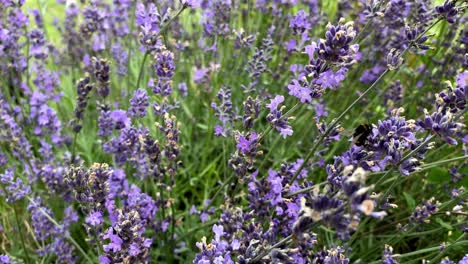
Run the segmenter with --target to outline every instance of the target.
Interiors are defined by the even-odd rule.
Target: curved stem
[[[24,239],[22,230],[18,215],[18,213],[17,209],[15,205],[13,205],[14,212],[15,214],[15,218],[18,228],[18,232],[20,236],[21,243],[25,254],[26,259],[26,263],[31,263],[31,260],[28,253],[27,249],[25,245],[25,241]]]
[[[135,21],[136,13],[136,9],[137,1],[135,1],[132,8],[132,16],[130,24],[130,28],[128,41],[127,60],[127,86],[125,90],[128,96],[130,84],[130,70],[129,72],[130,67],[131,55],[133,40],[132,32],[134,31]]]
[[[145,66],[147,58],[150,52],[147,50],[144,55],[143,60],[140,66],[138,77],[135,89],[139,89],[140,87],[140,83],[142,78],[143,72],[143,70]]]
[[[86,259],[88,262],[89,263],[95,263],[86,253],[77,242],[73,239],[71,235],[67,234],[65,234],[64,237],[66,237],[80,252]],[[39,211],[52,223],[56,226],[61,228],[61,225],[46,212],[39,206],[38,207]],[[30,197],[27,197],[28,200],[36,205],[37,205],[35,201]]]
[[[136,89],[138,89],[139,88],[141,79],[143,74],[143,70],[145,66],[147,58],[150,53],[149,49],[148,51],[147,49],[144,55],[143,60],[140,66],[139,73],[136,85]],[[181,9],[162,27],[161,28],[158,34],[159,35],[164,32],[175,19],[180,16],[180,14],[188,7],[185,5],[183,5]]]
[[[291,238],[292,240],[292,235],[290,235],[288,236],[277,243],[275,244],[267,250],[262,253],[258,255],[254,258],[247,263],[254,263],[260,260],[271,252],[271,250],[279,247],[287,243]]]
[[[332,122],[328,127],[326,131],[322,134],[313,146],[304,160],[304,161],[294,175],[288,184],[292,184],[296,180],[298,176],[302,171],[317,149],[323,141],[333,129],[335,126],[353,107],[367,95],[370,91],[374,89],[377,85],[390,70],[386,69],[374,82],[371,86],[367,89],[356,99],[334,120]]]

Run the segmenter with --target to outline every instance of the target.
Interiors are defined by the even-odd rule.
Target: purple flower
[[[460,264],[468,264],[468,254],[467,254],[457,263]]]
[[[214,128],[214,132],[215,136],[223,136],[224,134],[224,128],[222,126],[218,125],[217,124]]]
[[[432,198],[428,200],[422,204],[416,207],[413,212],[410,219],[411,222],[416,224],[421,223],[429,223],[431,215],[435,214],[438,210],[438,206],[439,208],[440,204],[438,201],[437,202],[433,196]]]
[[[8,264],[12,263],[9,256],[7,255],[2,254],[1,256],[0,254],[0,264]]]
[[[145,89],[139,89],[136,90],[133,97],[130,101],[130,108],[128,109],[128,113],[130,117],[144,117],[146,114],[147,110],[146,110],[149,105],[149,101],[148,103],[149,97]]]
[[[154,69],[155,67],[156,74],[159,78],[168,79],[172,78],[175,72],[175,68],[174,55],[173,53],[165,49],[160,50],[162,51],[157,52],[155,58],[155,62],[153,65]]]
[[[458,143],[455,137],[462,137],[461,133],[463,125],[454,121],[453,113],[447,112],[439,111],[434,112],[431,116],[426,110],[425,112],[425,116],[424,120],[418,121],[418,124],[424,129],[430,132],[432,132],[441,137],[446,143],[453,145],[457,145]]]
[[[98,126],[99,130],[98,131],[98,135],[101,137],[106,137],[111,135],[113,131],[114,126],[113,123],[113,118],[111,117],[112,113],[108,105],[104,105],[100,106],[100,114],[98,120]]]
[[[110,115],[110,116],[113,121],[115,128],[119,130],[127,127],[130,126],[130,119],[127,118],[127,112],[123,110],[114,110]]]
[[[266,105],[270,110],[270,112],[277,110],[279,105],[283,102],[284,102],[284,96],[280,95],[278,95],[271,99],[270,103]]]
[[[100,264],[111,264],[111,261],[108,257],[104,256],[100,255],[102,256],[99,256],[99,258]]]
[[[199,8],[201,5],[201,0],[180,0],[182,5],[187,6],[191,8]]]
[[[214,224],[212,229],[215,234],[215,239],[216,241],[220,241],[220,238],[224,235],[223,226]]]
[[[93,227],[101,225],[104,221],[102,213],[98,211],[93,211],[85,218],[85,222],[91,226],[93,226]]]
[[[372,69],[367,69],[363,71],[361,78],[360,76],[360,81],[366,84],[370,84],[376,80],[386,68],[380,65],[376,65],[371,68]]]
[[[179,83],[178,88],[182,96],[185,97],[188,95],[188,91],[187,84],[185,83]]]
[[[271,103],[266,106],[270,109],[270,113],[267,116],[267,121],[285,138],[288,136],[292,135],[293,131],[291,126],[288,123],[289,118],[283,116],[282,110],[283,108],[278,109],[280,103],[284,102],[284,97],[279,95],[275,96],[275,98],[271,99]]]
[[[317,78],[316,83],[322,86],[322,88],[326,89],[327,88],[332,89],[337,88],[346,77],[347,68],[342,67],[336,72],[335,72],[331,69],[320,74],[318,80]]]
[[[309,18],[310,16],[302,9],[297,12],[295,16],[293,16],[290,20],[289,27],[293,29],[294,34],[300,35],[304,32],[308,31],[311,27],[311,23],[309,22]]]
[[[92,70],[91,74],[93,75],[97,82],[97,91],[100,96],[104,98],[108,96],[110,87],[110,64],[108,60],[101,58],[99,58],[93,57],[91,61]]]
[[[450,0],[446,0],[444,3],[444,4],[436,6],[435,11],[436,9],[437,14],[443,17],[447,20],[447,22],[452,24],[455,23],[457,13],[458,13],[456,9],[456,1]]]
[[[200,214],[200,220],[201,222],[205,222],[208,221],[209,217],[209,216],[210,215],[205,212],[204,212]]]
[[[383,255],[382,264],[394,264],[398,263],[398,259],[397,259],[392,256],[393,254],[393,248],[391,246],[387,245],[385,245],[385,250],[384,248]]]
[[[123,241],[118,235],[114,234],[114,232],[113,228],[109,228],[107,232],[103,237],[105,239],[109,239],[110,241],[110,243],[108,244],[103,246],[104,251],[107,252],[113,252],[115,253],[121,250]]]
[[[293,80],[291,84],[288,85],[289,93],[290,95],[294,96],[299,99],[302,103],[310,103],[312,99],[311,94],[312,92],[310,88],[304,86],[297,80]]]
[[[31,193],[31,187],[25,184],[21,178],[17,177],[15,181],[14,173],[14,169],[6,169],[4,173],[0,175],[0,181],[5,187],[6,194],[0,189],[0,195],[5,196],[8,203],[13,203],[23,198]]]
[[[456,85],[458,88],[464,88],[465,92],[466,93],[467,93],[468,83],[468,71],[464,71],[458,75],[457,74]]]
[[[356,36],[356,32],[354,28],[354,23],[352,22],[345,23],[344,19],[341,19],[336,26],[329,24],[327,26],[327,30],[325,34],[325,39],[321,39],[317,45],[316,52],[319,58],[330,63],[343,66],[351,64],[355,62],[357,57],[357,53],[360,46],[356,44],[350,45]]]
[[[231,98],[231,89],[228,87],[224,87],[219,90],[217,97],[219,101],[218,105],[214,102],[210,105],[215,110],[215,114],[221,123],[222,124],[215,127],[215,135],[223,135],[231,133],[230,128],[235,120],[235,113],[233,112],[233,108]]]
[[[206,78],[209,71],[209,69],[205,68],[198,68],[200,69],[195,69],[193,76],[194,80],[195,83],[199,84]]]
[[[77,261],[73,246],[68,241],[69,229],[72,222],[76,222],[78,218],[76,213],[69,207],[64,211],[64,219],[60,222],[54,219],[54,223],[50,220],[55,218],[53,212],[47,207],[41,205],[42,203],[40,198],[33,198],[28,205],[28,210],[30,211],[31,215],[32,224],[36,238],[42,242],[43,248],[38,249],[39,255],[53,254],[57,256],[57,261],[61,263],[74,263]]]
[[[161,22],[160,20],[161,16],[155,4],[151,3],[147,6],[146,6],[142,3],[138,3],[136,9],[135,17],[137,25],[143,28],[144,27],[145,28],[150,32],[158,33],[159,31],[159,27]]]
[[[239,150],[244,154],[251,152],[255,149],[258,141],[258,136],[255,132],[251,132],[247,137],[241,136],[239,137],[237,146],[236,146],[238,150]]]
[[[197,210],[195,205],[192,205],[189,212],[191,215],[198,213],[199,213],[198,210]]]

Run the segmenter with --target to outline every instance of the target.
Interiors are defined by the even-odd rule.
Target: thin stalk
[[[70,241],[86,259],[88,262],[89,263],[95,263],[86,253],[80,246],[69,234],[65,234],[65,237],[70,240]],[[61,227],[61,225],[56,222],[51,216],[40,207],[38,207],[39,211],[52,223],[56,226],[59,227]],[[35,202],[31,197],[27,197],[28,200],[33,203],[36,204]]]
[[[372,90],[377,86],[377,85],[390,70],[386,69],[374,82],[371,86],[367,89],[352,103],[334,120],[332,122],[328,127],[326,131],[320,137],[313,146],[301,165],[292,178],[288,184],[292,184],[296,180],[298,176],[302,171],[317,149],[323,141],[333,129],[338,122],[361,100]]]
[[[404,258],[413,256],[426,253],[440,250],[440,246],[434,246],[434,247],[423,249],[408,253],[402,254],[396,254],[392,255],[392,257],[397,258]],[[468,245],[468,240],[462,240],[464,241],[459,241],[452,244],[447,247],[447,248],[450,247],[457,245]],[[380,259],[379,261],[375,261],[368,263],[371,264],[375,264],[383,262]],[[435,257],[429,264],[434,262]]]
[[[326,182],[321,182],[321,183],[305,188],[292,193],[288,194],[285,195],[285,198],[289,198],[299,194],[305,193],[310,191],[318,187],[320,187],[328,183]]]
[[[142,78],[143,72],[143,70],[145,66],[147,58],[148,57],[150,52],[148,51],[150,50],[147,50],[144,55],[143,60],[140,66],[138,77],[135,89],[139,89],[140,87],[140,83]]]
[[[437,161],[435,162],[429,163],[422,165],[420,169],[414,172],[410,173],[410,175],[413,174],[429,169],[437,166],[452,162],[462,160],[466,160],[468,159],[468,155],[463,155],[465,156],[461,156],[444,160]],[[388,172],[389,171],[384,171],[380,172],[370,173],[371,176],[376,175],[384,174]],[[384,185],[387,182],[383,182]]]
[[[409,153],[404,157],[393,167],[389,170],[377,181],[376,186],[378,186],[381,182],[384,179],[403,163],[403,162],[409,158],[415,153],[425,146],[430,143],[433,137],[434,136],[430,135],[428,137],[427,135],[425,141]],[[382,197],[383,200],[390,192],[396,184],[398,180],[399,179],[400,179],[402,175],[399,175],[392,183],[392,184],[386,191]]]
[[[440,245],[439,248],[440,252],[430,261],[429,262],[428,264],[432,264],[435,263],[446,253],[447,249],[448,249],[459,243],[462,244],[468,244],[468,240],[460,241],[465,235],[465,233],[462,233],[455,241],[455,243],[448,245],[444,250],[440,250]],[[466,243],[461,243],[464,242]]]
[[[443,164],[453,162],[453,161],[464,160],[466,161],[468,159],[468,155],[464,155],[466,156],[461,156],[454,158],[440,161],[427,164],[421,167],[421,170],[418,171],[430,169],[434,167],[436,167]]]
[[[139,73],[136,85],[136,89],[138,89],[140,85],[140,83],[143,73],[143,69],[145,66],[147,58],[150,53],[149,49],[148,51],[147,49],[144,55],[143,60],[140,66]],[[180,16],[180,14],[188,7],[185,5],[183,5],[181,9],[176,13],[176,15],[171,18],[160,30],[158,34],[159,35],[163,33],[176,18]]]
[[[289,114],[293,113],[300,105],[301,104],[297,103],[295,105],[286,112],[284,114],[282,117],[282,118],[286,118]],[[263,142],[262,141],[266,135],[270,133],[273,129],[274,128],[270,125],[261,135],[259,139],[259,142]]]
[[[223,139],[223,155],[222,153],[223,157],[223,180],[226,180],[227,176],[227,159],[226,161],[227,150],[225,141]]]
[[[15,218],[18,228],[18,232],[20,236],[21,243],[25,254],[26,259],[26,263],[31,263],[31,260],[28,253],[27,249],[25,245],[25,241],[23,235],[22,228],[19,220],[18,213],[17,209],[15,205],[13,205],[14,212],[15,214]]]
[[[267,255],[268,255],[271,250],[279,247],[287,243],[291,238],[292,240],[292,235],[290,235],[288,236],[277,243],[275,244],[267,250],[262,253],[258,255],[250,261],[247,263],[254,263],[260,260]]]
[[[132,50],[133,38],[132,34],[134,30],[135,23],[136,9],[137,1],[135,1],[132,8],[132,16],[131,21],[128,41],[127,60],[127,86],[125,90],[128,96],[130,84],[130,75],[131,77],[130,70],[131,52]]]
[[[211,201],[214,201],[216,197],[220,194],[222,189],[227,186],[234,177],[234,175],[231,175],[222,185],[216,192],[211,199]],[[211,203],[207,205],[209,205],[212,203],[210,202]]]
[[[75,132],[72,144],[72,148],[71,159],[70,163],[73,164],[74,164],[76,152],[76,148],[78,133],[80,132]]]
[[[218,220],[212,220],[207,222],[206,222],[201,225],[200,225],[188,230],[187,233],[189,234],[194,232],[200,229],[207,228],[205,227],[210,227],[214,224],[218,222]]]
[[[171,222],[171,236],[170,238],[172,251],[170,253],[171,259],[170,257],[171,263],[174,259],[174,253],[176,246],[176,241],[174,237],[175,233],[175,215],[174,202],[171,202],[171,215],[172,213]]]
[[[427,134],[425,138],[423,143],[422,143],[417,147],[405,156],[393,167],[389,170],[377,181],[376,185],[378,185],[384,179],[399,166],[406,160],[411,157],[411,156],[422,148],[429,144],[434,137],[435,136],[431,135]],[[382,199],[388,195],[392,188],[396,185],[397,181],[397,180],[401,178],[400,174],[393,182],[391,186],[390,186],[382,197]],[[464,111],[459,113],[454,119],[456,120],[462,116],[467,110]]]

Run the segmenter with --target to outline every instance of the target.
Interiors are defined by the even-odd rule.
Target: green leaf
[[[416,202],[414,198],[409,194],[405,192],[403,192],[404,198],[405,196],[406,202],[407,204],[410,209],[414,209],[416,206]]]
[[[445,222],[440,218],[436,218],[436,222],[440,224],[440,225],[446,229],[450,230],[454,229],[453,228],[450,224]]]
[[[433,183],[443,183],[449,181],[451,177],[450,176],[447,170],[447,169],[437,167],[429,170],[428,175],[428,181],[432,182]]]

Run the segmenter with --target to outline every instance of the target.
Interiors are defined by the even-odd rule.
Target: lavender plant
[[[243,264],[266,263],[468,263],[468,135],[466,126],[468,93],[468,37],[467,0],[338,0],[328,1],[306,0],[187,0],[165,1],[96,0],[86,1],[43,0],[35,1],[1,0],[0,9],[0,263],[236,263]]]

